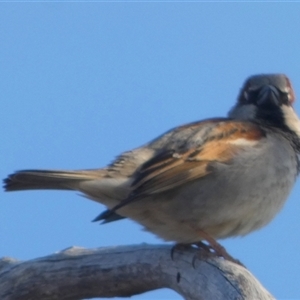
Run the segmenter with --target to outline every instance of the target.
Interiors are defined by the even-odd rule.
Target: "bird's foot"
[[[180,251],[184,251],[189,249],[194,247],[193,246],[192,244],[188,244],[178,243],[174,245],[171,249],[171,254],[170,252],[171,258],[173,261],[174,259],[174,254],[176,250]]]
[[[240,261],[234,258],[227,252],[225,248],[216,241],[212,236],[208,234],[204,231],[203,230],[195,229],[198,233],[202,240],[206,241],[208,244],[205,243],[201,241],[194,243],[193,244],[197,246],[200,251],[198,255],[198,258],[210,257],[214,256],[215,257],[220,257],[232,262],[240,265],[244,267],[245,267]],[[196,257],[193,261],[193,266],[195,262]]]
[[[195,264],[195,260],[198,258],[203,259],[203,258],[214,257],[220,257],[232,262],[240,265],[244,267],[245,267],[240,261],[234,258],[227,252],[225,248],[212,238],[211,237],[208,241],[207,239],[208,245],[203,242],[198,242],[193,244],[196,245],[200,251],[198,254],[196,254],[193,260],[193,265]]]

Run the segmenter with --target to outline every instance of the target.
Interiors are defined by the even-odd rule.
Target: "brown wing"
[[[250,123],[233,121],[227,120],[227,121],[219,122],[214,126],[203,140],[202,144],[184,151],[168,150],[164,150],[143,165],[137,174],[132,185],[132,193],[112,210],[114,211],[132,202],[142,198],[148,196],[167,191],[184,184],[206,176],[212,172],[210,167],[213,162],[229,163],[236,154],[242,149],[252,146],[266,135],[257,125]]]

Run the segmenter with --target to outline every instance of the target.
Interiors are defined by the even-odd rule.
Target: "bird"
[[[21,170],[9,175],[4,180],[4,191],[39,190],[71,190],[78,191],[87,198],[105,205],[107,209],[93,220],[107,223],[128,218],[142,225],[144,229],[167,241],[172,241],[179,245],[200,244],[205,240],[216,254],[233,261],[233,259],[217,241],[225,238],[246,235],[267,225],[283,207],[300,171],[299,157],[300,151],[300,121],[294,109],[295,93],[289,78],[283,74],[259,74],[248,77],[239,92],[236,103],[230,110],[227,117],[212,118],[185,124],[170,130],[142,146],[121,154],[110,164],[103,168],[80,170]]]

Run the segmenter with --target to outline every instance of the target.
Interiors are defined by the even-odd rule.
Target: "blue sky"
[[[224,116],[234,103],[239,89],[246,77],[253,74],[276,72],[285,73],[291,78],[298,96],[300,92],[300,3],[225,3],[167,2],[13,3],[1,2],[0,7],[0,85],[1,95],[0,128],[1,178],[15,170],[31,168],[74,169],[103,167],[121,152],[139,146],[167,130],[181,124],[213,116]],[[101,205],[80,197],[73,192],[39,191],[8,193],[1,192],[0,256],[10,256],[23,260],[47,255],[73,245],[90,248],[106,246],[162,242],[151,234],[142,231],[139,225],[127,220],[103,226],[89,222],[105,208]],[[280,214],[266,228],[245,237],[225,240],[221,242],[232,255],[242,261],[270,292],[279,299],[299,299],[300,206],[299,201],[300,183],[298,182]],[[173,292],[166,290],[137,296],[132,299],[182,299]],[[300,105],[296,102],[295,108],[300,113]]]

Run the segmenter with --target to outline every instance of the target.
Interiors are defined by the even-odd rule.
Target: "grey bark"
[[[0,263],[0,300],[22,300],[37,299],[41,300],[56,299],[64,300],[87,299],[98,297],[127,297],[148,291],[163,288],[169,288],[180,294],[186,300],[216,299],[254,299],[267,300],[274,299],[271,295],[245,267],[214,257],[198,257],[196,249],[175,250],[171,258],[171,246],[163,245],[149,245],[144,244],[133,246],[123,246],[94,249],[83,249],[76,246],[48,256],[23,262],[8,258],[1,258]]]

